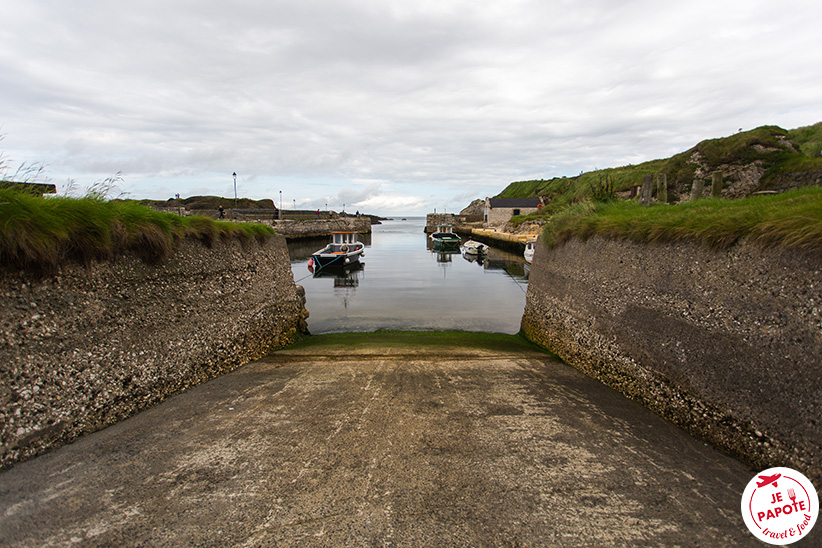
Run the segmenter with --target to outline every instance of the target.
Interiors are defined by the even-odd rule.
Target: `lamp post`
[[[235,204],[235,209],[237,206],[237,185],[236,181],[237,175],[235,171],[233,174],[234,184]]]

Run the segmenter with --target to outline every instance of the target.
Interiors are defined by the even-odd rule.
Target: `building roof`
[[[539,198],[489,198],[489,204],[491,208],[537,208],[540,203],[541,203]]]

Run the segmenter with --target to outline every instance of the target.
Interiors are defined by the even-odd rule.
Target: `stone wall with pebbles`
[[[371,217],[362,216],[360,217],[346,217],[337,219],[307,220],[279,220],[272,223],[276,231],[290,240],[297,239],[307,239],[328,237],[334,231],[352,231],[362,234],[371,234]]]
[[[553,250],[539,246],[531,271],[522,328],[530,339],[558,354],[563,360],[645,405],[700,437],[761,469],[776,466],[794,467],[818,482],[822,480],[822,257],[818,252],[766,249],[746,243],[718,252],[696,244],[644,245],[595,237],[585,242],[573,240]]]
[[[160,265],[149,265],[129,254],[88,267],[68,263],[49,276],[37,277],[25,272],[0,271],[0,466],[4,468],[130,416],[178,392],[230,370],[284,344],[305,328],[305,292],[294,282],[284,238],[278,236],[259,242],[217,241],[209,248],[197,241],[186,241]]]

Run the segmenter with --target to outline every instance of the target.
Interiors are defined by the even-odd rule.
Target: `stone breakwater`
[[[767,249],[744,243],[725,251],[714,251],[696,244],[644,245],[595,237],[584,243],[575,239],[552,250],[539,245],[530,275],[522,329],[528,338],[558,354],[563,360],[643,404],[687,430],[760,469],[777,465],[796,468],[818,483],[822,480],[822,259],[818,253]]]
[[[279,220],[272,223],[275,230],[289,240],[296,239],[307,239],[327,237],[334,231],[351,231],[363,234],[371,234],[371,221],[369,217],[362,216],[360,217],[348,217],[336,219],[296,220]]]
[[[294,282],[284,238],[276,236],[261,244],[256,242],[243,245],[238,241],[217,241],[210,249],[196,241],[186,241],[160,265],[149,265],[128,254],[87,268],[70,263],[51,276],[38,278],[22,272],[0,271],[0,468],[33,456],[126,418],[178,392],[222,374],[283,345],[305,328],[305,293]]]

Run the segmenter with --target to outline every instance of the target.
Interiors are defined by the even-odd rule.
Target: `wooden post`
[[[664,204],[667,203],[667,192],[668,188],[667,181],[667,174],[661,173],[657,175],[658,188],[657,195],[657,199],[659,202]]]
[[[697,200],[703,197],[704,185],[704,180],[700,179],[695,179],[693,183],[690,200]]]
[[[640,193],[639,202],[640,205],[650,205],[651,201],[651,196],[654,176],[650,174],[643,175],[643,182]]]
[[[721,192],[723,184],[723,175],[721,171],[716,171],[712,173],[712,177],[711,198],[721,198]]]

